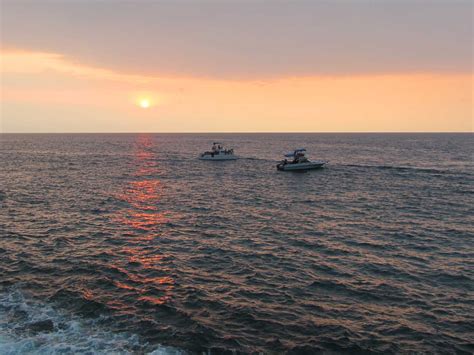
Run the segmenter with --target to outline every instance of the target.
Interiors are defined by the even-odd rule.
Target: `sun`
[[[138,91],[134,92],[130,98],[134,105],[139,108],[145,110],[154,108],[161,105],[163,101],[160,93],[149,91]]]
[[[146,98],[142,98],[144,99],[140,99],[139,104],[140,107],[144,109],[146,109],[150,107],[150,100]]]

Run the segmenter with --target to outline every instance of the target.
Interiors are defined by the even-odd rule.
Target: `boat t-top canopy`
[[[288,157],[294,157],[297,153],[304,152],[307,150],[304,148],[300,148],[295,150],[291,153],[286,154],[283,156]]]

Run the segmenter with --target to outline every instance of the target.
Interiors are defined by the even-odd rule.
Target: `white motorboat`
[[[281,171],[297,171],[315,169],[322,168],[328,161],[312,161],[308,160],[305,154],[306,149],[300,148],[291,153],[285,154],[286,159],[277,164],[277,169]],[[291,161],[287,160],[286,158],[293,158]]]
[[[201,154],[199,157],[200,160],[213,160],[217,161],[226,160],[235,160],[239,158],[234,154],[234,153],[233,149],[228,149],[224,148],[222,144],[218,142],[214,142],[212,146],[211,151],[207,151]]]

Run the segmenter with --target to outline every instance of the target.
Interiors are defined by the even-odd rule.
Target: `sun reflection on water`
[[[170,221],[169,214],[161,208],[163,185],[161,181],[155,177],[161,173],[158,164],[152,151],[153,143],[149,135],[140,135],[136,141],[133,162],[135,170],[132,174],[133,180],[128,183],[117,197],[128,206],[116,216],[116,221],[127,228],[128,234],[133,236],[128,245],[119,251],[124,255],[129,265],[135,266],[125,268],[118,265],[114,266],[126,275],[126,280],[114,280],[114,285],[120,289],[138,294],[137,300],[146,302],[153,305],[162,305],[170,300],[174,286],[174,279],[168,275],[156,276],[157,273],[161,274],[167,270],[162,261],[167,257],[161,254],[160,249],[154,241],[161,236],[161,227]]]

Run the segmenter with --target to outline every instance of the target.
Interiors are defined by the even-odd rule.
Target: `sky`
[[[472,132],[473,125],[473,2],[469,0],[379,0],[287,1],[273,0],[170,1],[147,0],[123,1],[101,0],[0,0],[1,29],[1,89],[0,132]]]

